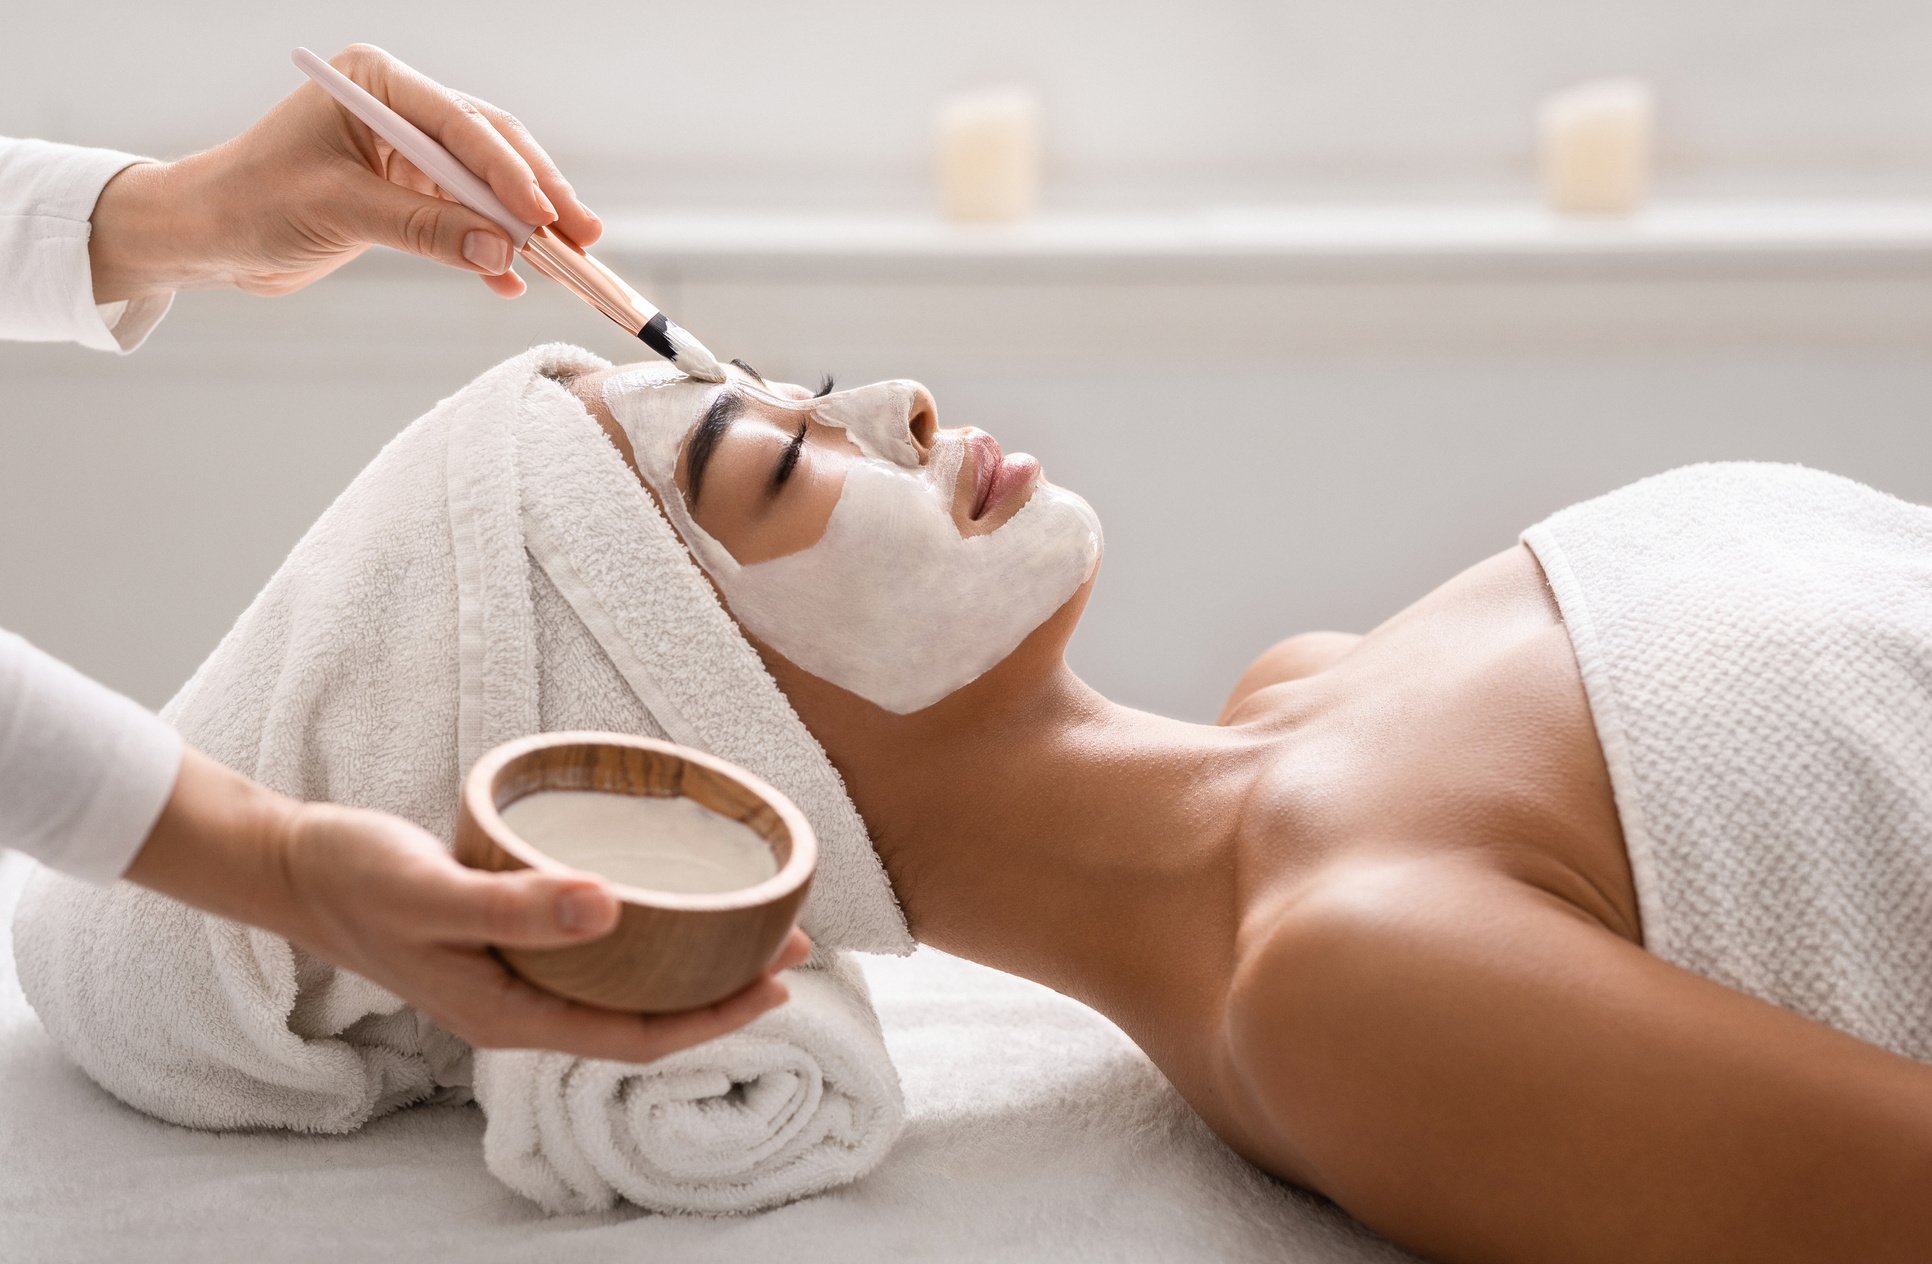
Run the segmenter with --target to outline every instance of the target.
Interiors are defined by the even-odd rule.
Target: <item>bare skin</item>
[[[1075,678],[1062,654],[1087,597],[1084,588],[993,671],[926,710],[897,717],[803,672],[761,646],[767,665],[847,780],[922,942],[1037,980],[1093,1006],[1123,1027],[1230,1146],[1270,1172],[1326,1195],[1393,1239],[1443,1261],[1932,1259],[1932,1221],[1921,1200],[1932,1171],[1932,1070],[1688,973],[1647,954],[1614,800],[1568,637],[1533,555],[1519,545],[1478,563],[1363,637],[1318,632],[1279,643],[1241,676],[1216,725],[1189,724],[1118,707]],[[725,546],[770,549],[777,498],[707,494],[697,518]],[[753,421],[732,428],[707,479],[735,466],[748,487],[782,444]],[[854,454],[807,436],[808,495],[823,498]],[[576,387],[624,451],[592,377]],[[801,544],[816,511],[790,506]]]

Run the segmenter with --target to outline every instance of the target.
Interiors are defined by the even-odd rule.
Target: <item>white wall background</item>
[[[1203,264],[1186,254],[1072,267],[1049,254],[988,266],[887,254],[858,267],[745,241],[667,261],[643,218],[607,256],[714,346],[775,374],[921,377],[937,392],[943,421],[979,423],[1093,500],[1109,529],[1109,557],[1074,662],[1099,687],[1140,705],[1205,718],[1247,658],[1274,638],[1308,626],[1367,627],[1561,504],[1682,461],[1723,457],[1805,460],[1932,502],[1932,252],[1701,252],[1636,266],[1613,254],[1554,261],[1506,248],[1472,262],[1437,256]],[[924,212],[930,113],[946,91],[1001,78],[1035,83],[1048,103],[1052,209],[1108,215],[1153,207],[1521,201],[1531,195],[1530,112],[1540,94],[1591,73],[1637,72],[1658,82],[1665,118],[1663,199],[1932,198],[1932,7],[1898,0],[1581,4],[1541,0],[1031,4],[574,4],[570,40],[533,37],[561,18],[493,0],[452,7],[340,3],[312,12],[211,0],[187,7],[17,6],[0,37],[0,131],[178,154],[230,135],[293,85],[287,48],[372,40],[523,115],[600,211]],[[189,294],[146,349],[126,360],[62,347],[0,346],[0,620],[149,703],[162,702],[207,651],[315,514],[398,427],[495,360],[550,337],[631,359],[636,349],[556,293],[500,305],[469,280],[375,257],[310,292],[284,300]],[[1148,310],[1170,351],[1222,357],[1222,371],[1187,375],[1153,358]]]
[[[1932,192],[1932,8],[1918,0],[1464,0],[1106,0],[977,0],[973,3],[581,0],[563,7],[477,0],[458,6],[348,0],[301,6],[246,0],[192,0],[167,6],[71,0],[10,6],[0,44],[0,119],[8,130],[171,155],[213,143],[245,125],[295,83],[287,49],[304,42],[326,55],[354,39],[379,43],[434,75],[517,111],[599,201],[791,202],[921,201],[931,112],[943,94],[992,79],[1030,82],[1046,99],[1057,198],[1263,196],[1376,188],[1401,197],[1437,190],[1503,189],[1529,175],[1529,111],[1540,94],[1592,74],[1637,73],[1657,83],[1666,111],[1665,167],[1677,181],[1781,191],[1801,183],[1843,192],[1849,180]]]

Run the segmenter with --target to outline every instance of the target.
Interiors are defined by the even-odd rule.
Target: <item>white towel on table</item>
[[[476,1092],[490,1113],[484,1145],[489,1166],[502,1180],[554,1211],[602,1211],[620,1198],[647,1207],[709,1213],[733,1212],[774,1202],[774,1188],[793,1198],[846,1184],[897,1125],[899,1090],[889,1063],[874,1054],[880,1032],[862,978],[849,959],[790,977],[795,999],[752,1033],[644,1067],[531,1050],[492,1053],[477,1062]]]
[[[463,771],[492,744],[532,732],[596,727],[671,738],[743,764],[794,798],[819,833],[821,862],[802,921],[819,944],[818,967],[798,972],[792,1004],[727,1038],[638,1069],[499,1050],[476,1055],[475,1092],[488,1117],[485,1157],[498,1178],[554,1211],[607,1205],[619,1195],[656,1210],[751,1211],[857,1178],[889,1149],[902,1117],[899,1090],[859,976],[835,964],[838,949],[908,952],[912,944],[877,857],[840,781],[616,450],[554,376],[604,367],[587,352],[551,345],[493,368],[397,436],[321,518],[164,714],[201,750],[283,792],[393,811],[448,839]],[[136,1108],[189,1127],[347,1132],[396,1107],[470,1092],[468,1048],[379,987],[300,952],[276,936],[215,918],[125,883],[104,891],[50,873],[37,876],[20,906],[14,940],[23,988],[51,1035],[97,1082]],[[593,1110],[588,1093],[608,1093],[610,1111]],[[688,1137],[691,1163],[680,1167],[677,1136]]]

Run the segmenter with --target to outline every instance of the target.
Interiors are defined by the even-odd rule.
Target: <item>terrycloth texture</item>
[[[1543,566],[1567,623],[1611,776],[1639,899],[1646,947],[1671,962],[1919,1061],[1932,1061],[1932,511],[1836,476],[1789,465],[1729,464],[1682,468],[1560,512],[1523,535]]]
[[[911,945],[881,868],[838,778],[601,430],[547,373],[603,367],[586,352],[547,346],[498,366],[403,431],[316,524],[165,714],[202,751],[288,794],[387,809],[450,837],[462,771],[493,743],[535,731],[600,727],[683,740],[744,764],[795,798],[819,832],[822,859],[804,918],[824,957],[846,947],[908,951]],[[468,1096],[469,1051],[381,988],[294,950],[278,937],[223,921],[128,885],[100,891],[45,873],[26,892],[15,933],[24,990],[59,1045],[102,1085],[135,1107],[187,1126],[344,1133],[404,1104]],[[489,1051],[478,1056],[481,1104],[509,1139],[486,1147],[506,1183],[554,1209],[609,1198],[583,1181],[561,1202],[542,1162],[574,1174],[606,1140],[601,1132],[548,1131],[533,1157],[520,1112],[571,1082],[604,1084],[614,1096],[648,1079],[650,1099],[689,1102],[717,1127],[706,1158],[721,1181],[705,1210],[752,1209],[857,1177],[889,1148],[901,1116],[897,1089],[864,994],[853,977],[836,972],[801,987],[793,1007],[723,1041],[657,1062],[640,1078]],[[806,1120],[766,1119],[774,1135],[816,1138],[825,1153],[771,1146],[758,1132],[758,1106],[794,1091]],[[653,1184],[669,1163],[629,1174],[622,1191],[658,1209],[681,1209],[689,1183]],[[821,1023],[801,1011],[823,1002],[835,1011]]]
[[[1123,1034],[1092,1011],[1030,983],[932,952],[862,959],[893,1061],[903,1073],[909,1122],[889,1160],[855,1183],[750,1218],[656,1217],[624,1208],[551,1218],[489,1176],[478,1156],[485,1125],[474,1109],[441,1106],[401,1111],[348,1136],[187,1132],[130,1111],[101,1092],[60,1055],[20,998],[0,936],[0,1259],[47,1264],[208,1264],[341,1264],[345,1261],[458,1262],[465,1264],[729,1264],[768,1259],[794,1264],[895,1264],[964,1259],[977,1264],[1119,1264],[1123,1261],[1187,1261],[1194,1264],[1391,1264],[1412,1260],[1327,1204],[1278,1184],[1229,1153]],[[0,855],[0,928],[27,860]]]
[[[895,1135],[900,1100],[891,1065],[874,1053],[881,1036],[858,969],[849,961],[791,976],[794,999],[749,1037],[724,1042],[700,1055],[642,1067],[536,1051],[493,1053],[477,1061],[476,1093],[490,1114],[484,1154],[492,1172],[551,1211],[602,1211],[623,1198],[645,1208],[710,1213],[734,1212],[823,1191],[846,1183],[875,1160],[881,1138]]]

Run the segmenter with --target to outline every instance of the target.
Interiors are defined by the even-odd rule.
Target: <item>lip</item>
[[[984,514],[1000,481],[1000,472],[1004,459],[1000,446],[992,436],[982,432],[972,435],[968,442],[973,461],[974,495],[969,517],[975,521]]]
[[[1024,453],[1016,453],[1004,457],[993,472],[992,484],[987,493],[979,516],[998,510],[1011,503],[1024,501],[1037,481],[1041,468],[1036,458]]]

